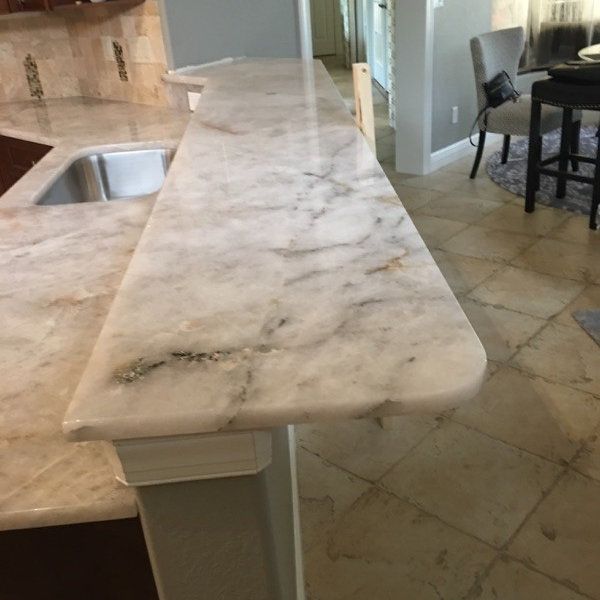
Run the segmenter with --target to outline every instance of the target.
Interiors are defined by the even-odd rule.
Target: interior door
[[[335,25],[336,7],[336,0],[311,0],[311,19],[314,56],[319,56],[332,55],[336,54],[336,29]]]
[[[387,20],[388,18],[387,5],[385,0],[368,0],[368,16],[367,25],[369,30],[367,35],[368,41],[368,62],[371,68],[373,78],[385,89],[388,90],[388,53],[387,48],[388,24]]]

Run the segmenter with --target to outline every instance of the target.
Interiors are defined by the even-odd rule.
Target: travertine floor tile
[[[307,552],[327,539],[342,514],[362,495],[370,488],[369,484],[326,462],[322,459],[299,447],[297,455],[303,550]]]
[[[381,166],[390,182],[394,185],[398,184],[402,181],[414,176],[410,174],[397,172],[395,168],[395,158],[390,158],[383,161],[379,161]]]
[[[513,267],[509,267],[487,279],[468,296],[476,300],[495,305],[547,319],[561,311],[583,291],[584,284],[570,280],[551,276]]]
[[[502,362],[507,360],[523,345],[544,326],[545,321],[536,317],[501,308],[479,303],[469,299],[461,299],[460,303],[464,311],[483,344],[489,359]]]
[[[499,560],[481,586],[481,591],[475,597],[479,600],[583,600],[585,597],[570,589],[538,573],[529,569],[522,564],[513,560],[505,558]]]
[[[459,173],[465,176],[465,180],[469,178],[475,158],[475,149],[474,147],[472,153],[442,168],[441,171],[445,171]],[[501,148],[501,143],[495,143],[488,142],[485,147],[482,162],[478,176],[475,181],[475,186],[479,179],[485,180],[489,178],[485,172],[485,165],[490,156]]]
[[[489,228],[531,235],[545,235],[562,223],[568,218],[568,213],[557,209],[539,208],[533,213],[529,214],[525,212],[522,205],[510,204],[505,204],[500,208],[482,219],[478,224]]]
[[[589,229],[589,216],[575,215],[567,219],[558,227],[549,234],[549,237],[571,242],[594,245],[600,245],[600,231],[594,231]]]
[[[575,470],[596,480],[600,481],[600,431],[596,431],[594,435],[591,436],[582,449],[580,454],[572,465]]]
[[[510,261],[534,242],[534,238],[520,234],[489,229],[477,226],[469,226],[468,228],[455,235],[442,245],[442,249],[459,254],[496,261]]]
[[[516,556],[540,571],[550,575],[557,580],[570,582],[578,589],[594,598],[600,598],[600,500],[600,483],[570,472],[559,483],[531,516],[508,549],[509,554]]]
[[[522,254],[512,261],[514,265],[543,273],[590,283],[600,283],[600,244],[589,245],[579,244],[549,239],[542,239]]]
[[[582,329],[551,323],[530,341],[513,359],[513,363],[520,368],[530,373],[600,396],[600,352],[598,346]]]
[[[481,392],[474,401],[467,403],[455,411],[451,418],[515,447],[523,449],[556,462],[569,461],[575,454],[584,440],[590,437],[600,422],[600,401],[589,394],[527,375],[510,367],[503,367],[486,382]]]
[[[600,309],[600,285],[590,285],[584,289],[582,293],[571,303],[555,318],[555,322],[574,327],[581,327],[575,320],[572,315],[574,311],[592,309]]]
[[[483,198],[505,202],[513,202],[519,197],[511,192],[501,187],[491,180],[487,175],[480,171],[480,175],[474,180],[470,180],[467,176],[458,188],[462,191],[469,193],[467,194],[478,196]]]
[[[438,250],[433,250],[432,254],[439,268],[455,294],[460,295],[466,294],[491,275],[503,267],[495,262],[455,254]]]
[[[309,600],[422,600],[461,599],[473,584],[476,577],[493,559],[494,551],[485,545],[445,525],[435,518],[426,515],[414,507],[378,489],[372,489],[358,500],[340,521],[326,546],[307,554],[306,561]]]
[[[480,220],[486,215],[501,207],[502,203],[475,197],[470,197],[463,193],[442,194],[441,197],[432,200],[427,204],[419,209],[418,213],[442,218],[446,218],[471,224]]]
[[[473,156],[465,158],[422,178],[395,172],[393,142],[382,97],[374,93],[377,135],[382,167],[421,233],[487,349],[491,361],[486,385],[476,400],[448,413],[441,423],[395,417],[391,430],[383,430],[373,421],[299,428],[299,443],[313,451],[299,450],[301,499],[308,600],[600,600],[600,429],[599,350],[571,317],[573,309],[600,307],[600,232],[589,232],[587,218],[539,205],[533,215],[523,213],[524,200],[491,182],[483,165],[475,182],[468,179]],[[514,533],[532,508],[536,510],[518,534],[514,547],[534,568],[506,557],[498,559],[485,577],[495,553],[457,528],[498,544]],[[360,479],[377,480],[379,476],[447,521],[448,525]],[[587,477],[571,475],[576,484],[562,482],[537,509],[536,503],[568,462]],[[350,71],[336,67],[334,77],[353,108],[353,89]],[[506,366],[506,361],[522,348],[515,358],[520,370]],[[489,143],[484,157],[500,147]],[[580,596],[572,586],[577,585],[588,595]],[[545,330],[548,316],[556,324]],[[597,389],[598,399],[588,392]]]
[[[389,135],[384,138],[377,138],[376,143],[377,158],[380,160],[392,159],[395,155],[395,138],[393,135]]]
[[[372,481],[379,479],[386,471],[402,458],[437,425],[435,418],[426,416],[406,416],[395,420],[393,430],[383,430],[374,419],[368,419],[327,424],[310,424],[297,426],[298,444],[330,462],[356,475]]]
[[[474,161],[474,156],[470,156],[460,159],[441,169],[443,171],[450,172],[459,173],[467,177],[470,175]]]
[[[460,231],[467,227],[466,223],[424,215],[418,215],[416,214],[411,217],[413,222],[429,249],[440,247],[444,242]]]
[[[410,177],[405,180],[405,184],[409,186],[423,188],[445,192],[446,193],[463,185],[464,185],[465,179],[464,175],[450,172],[437,171],[437,172],[427,175]]]
[[[543,459],[527,454],[456,423],[446,422],[441,428],[433,432],[382,479],[382,484],[398,496],[407,499],[452,525],[498,547],[508,540],[559,474],[562,468]]]
[[[403,185],[401,180],[397,182],[392,179],[392,184],[400,200],[407,211],[412,212],[443,195],[438,191],[410,187]]]

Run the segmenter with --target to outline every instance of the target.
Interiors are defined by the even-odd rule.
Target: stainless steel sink
[[[96,153],[77,159],[69,165],[37,202],[38,205],[51,205],[132,199],[154,194],[159,191],[163,184],[175,151],[167,148],[159,148]]]

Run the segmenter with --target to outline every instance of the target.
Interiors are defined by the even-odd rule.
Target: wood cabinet
[[[107,3],[118,5],[125,7],[142,3],[145,0],[106,0],[106,2],[93,3],[89,0],[0,0],[0,16],[11,13],[15,13],[33,11],[51,11],[55,9],[60,9],[72,7],[79,9],[86,7],[96,7],[105,5]]]
[[[48,10],[49,8],[48,0],[8,0],[11,12],[43,11]]]
[[[50,146],[4,136],[0,136],[0,194],[5,192],[51,150]]]
[[[0,599],[5,600],[159,600],[154,581],[141,525],[137,517],[119,520],[6,531],[0,531]]]

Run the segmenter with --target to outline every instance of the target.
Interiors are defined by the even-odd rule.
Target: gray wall
[[[467,137],[471,126],[477,113],[475,87],[469,45],[470,38],[478,34],[489,31],[491,27],[491,0],[445,0],[445,6],[435,10],[434,23],[432,134],[432,152],[444,148]],[[453,106],[459,106],[459,124],[451,124],[451,112]]]
[[[232,56],[269,57],[300,57],[299,31],[297,12],[297,0],[162,0],[163,27],[167,29],[165,37],[170,48],[170,68],[177,68],[209,62]]]

